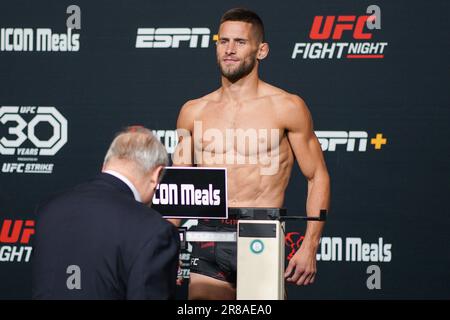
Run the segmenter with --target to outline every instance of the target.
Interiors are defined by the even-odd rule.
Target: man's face
[[[237,21],[227,21],[222,23],[219,30],[217,45],[216,49],[217,59],[222,75],[232,82],[234,82],[245,76],[251,72],[255,66],[257,59],[257,53],[259,44],[251,24],[249,23]]]

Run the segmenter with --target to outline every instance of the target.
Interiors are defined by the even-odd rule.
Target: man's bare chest
[[[235,152],[244,156],[250,156],[260,154],[265,154],[270,151],[277,148],[284,134],[284,129],[278,120],[272,106],[254,104],[245,106],[237,107],[212,106],[204,111],[196,120],[194,124],[194,138],[197,151],[220,153],[226,153]]]

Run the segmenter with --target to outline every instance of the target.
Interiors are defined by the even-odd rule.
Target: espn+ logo
[[[367,146],[369,134],[365,131],[314,131],[321,145],[322,152],[323,151],[333,152],[336,151],[338,145],[342,145],[342,149],[345,145],[345,150],[348,152],[353,152],[356,150],[359,152],[367,152]],[[388,139],[384,137],[382,133],[377,133],[374,138],[370,138],[370,143],[374,148],[376,150],[381,150],[382,146],[387,145]]]

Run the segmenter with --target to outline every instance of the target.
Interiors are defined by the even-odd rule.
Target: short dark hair
[[[252,24],[256,32],[257,37],[261,42],[265,42],[265,37],[264,26],[262,21],[260,17],[254,12],[245,8],[233,8],[224,13],[220,20],[220,24],[221,24],[227,21],[237,21],[246,22]]]

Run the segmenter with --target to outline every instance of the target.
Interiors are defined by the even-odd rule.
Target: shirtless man
[[[222,85],[219,89],[201,98],[189,101],[181,109],[177,123],[180,138],[173,160],[175,166],[201,166],[226,167],[228,176],[228,206],[238,208],[243,207],[282,208],[292,167],[296,159],[301,171],[308,181],[308,193],[306,206],[307,216],[319,216],[320,209],[329,209],[330,181],[320,145],[314,133],[311,116],[305,103],[301,98],[261,81],[258,76],[258,64],[268,55],[269,47],[264,40],[264,29],[261,19],[251,11],[239,8],[230,10],[222,16],[216,46],[217,60],[220,68]],[[190,276],[189,299],[235,299],[236,263],[236,243],[224,243],[208,244],[193,243],[193,256]],[[285,275],[287,281],[299,285],[308,285],[314,282],[316,271],[316,254],[324,223],[310,220],[301,247],[289,262]],[[236,228],[236,221],[224,220],[219,222],[199,220],[199,227],[217,230],[222,225],[223,229]]]

